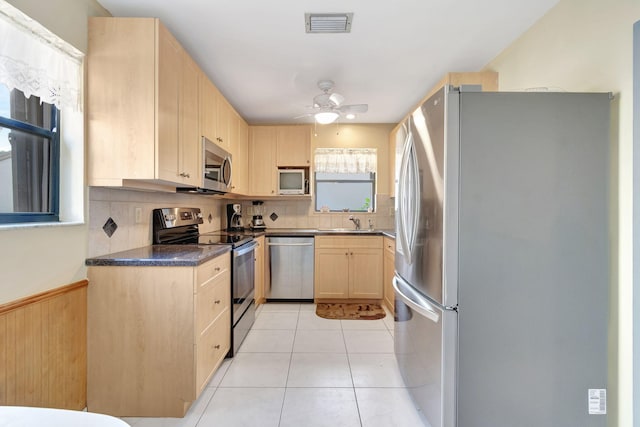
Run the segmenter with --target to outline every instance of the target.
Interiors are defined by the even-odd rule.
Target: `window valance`
[[[375,173],[377,170],[377,149],[371,148],[319,148],[315,150],[314,159],[315,172],[328,173]]]
[[[80,112],[82,104],[82,63],[84,54],[5,1],[0,0],[0,82],[10,89],[19,89],[28,97],[35,94],[41,101],[55,105],[58,109],[72,109]]]

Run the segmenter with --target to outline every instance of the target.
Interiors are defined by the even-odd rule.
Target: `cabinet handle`
[[[219,267],[215,267],[214,270],[218,272],[222,269]]]
[[[214,345],[214,349],[220,349],[220,345],[218,344],[216,345]]]
[[[353,252],[351,252],[350,255],[353,256]]]
[[[221,300],[214,300],[214,304],[220,304],[221,302]]]
[[[183,175],[187,178],[190,178],[190,174],[189,173],[185,173],[185,175]]]
[[[348,256],[349,255],[347,251],[345,254],[345,256]]]
[[[272,195],[275,191],[273,190],[271,190]]]

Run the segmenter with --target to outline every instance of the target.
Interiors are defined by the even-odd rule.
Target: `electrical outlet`
[[[137,224],[142,223],[142,208],[140,207],[136,207],[135,210],[135,223]]]

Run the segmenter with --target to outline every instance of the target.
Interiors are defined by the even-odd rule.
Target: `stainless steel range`
[[[239,232],[229,232],[221,231],[210,233],[199,233],[198,225],[203,223],[202,215],[199,208],[163,208],[153,210],[153,244],[228,245],[232,247],[231,296],[231,348],[227,357],[232,357],[236,352],[253,324],[255,317],[254,289],[255,267],[255,249],[257,245],[252,235]]]

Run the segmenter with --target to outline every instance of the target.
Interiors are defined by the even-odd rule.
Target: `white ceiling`
[[[307,112],[314,96],[320,93],[316,83],[321,79],[331,79],[336,83],[335,91],[345,96],[345,104],[367,103],[370,109],[353,121],[360,123],[394,123],[400,120],[447,71],[478,71],[559,1],[555,0],[274,0],[97,0],[115,16],[143,16],[160,18],[234,107],[251,124],[312,122],[311,118],[293,119]],[[352,27],[350,34],[306,34],[304,16],[306,12],[330,13],[354,12]]]

